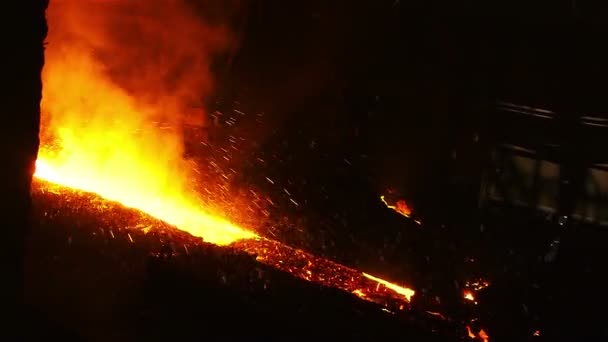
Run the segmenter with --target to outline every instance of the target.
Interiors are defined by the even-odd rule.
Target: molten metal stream
[[[43,153],[36,162],[36,177],[50,182],[85,191],[95,193],[107,199],[118,202],[128,207],[140,210],[177,227],[195,236],[202,237],[205,241],[220,245],[229,244],[237,240],[258,237],[255,233],[241,228],[217,216],[212,215],[197,207],[195,203],[189,202],[183,197],[169,192],[165,195],[146,191],[139,193],[124,181],[132,177],[118,177],[115,184],[111,173],[104,174],[97,172],[92,174],[87,172],[95,169],[75,160],[64,165],[53,164],[53,160],[47,159]],[[142,178],[146,178],[145,174]]]
[[[205,238],[210,231],[216,243],[223,243],[252,254],[257,255],[257,260],[305,280],[320,284],[325,286],[337,288],[351,293],[363,299],[402,310],[407,306],[415,292],[412,290],[337,263],[285,245],[279,242],[260,237],[253,233],[234,225],[223,219],[210,215],[199,209],[188,207],[179,207],[179,204],[158,200],[151,202],[144,200],[141,205],[137,203],[138,196],[129,196],[123,201],[116,199],[122,194],[128,193],[127,189],[114,193],[107,191],[113,187],[108,187],[105,191],[101,188],[99,195],[129,207],[141,210],[152,216],[168,222],[186,222],[193,225],[188,226],[184,229],[178,225],[177,228],[196,236]],[[41,155],[37,162],[36,178],[44,180],[71,188],[93,192],[92,187],[85,184],[82,188],[77,186],[79,179],[89,179],[85,177],[79,177],[72,173],[68,173],[72,178],[60,175]],[[158,214],[146,209],[164,207]]]
[[[304,279],[352,292],[366,299],[381,302],[391,296],[407,302],[415,292],[264,238],[227,220],[224,208],[213,209],[214,202],[204,205],[191,180],[200,179],[184,157],[183,134],[180,128],[186,125],[202,127],[203,114],[194,111],[201,96],[208,96],[213,86],[209,66],[214,55],[226,49],[230,40],[225,27],[204,22],[183,1],[61,1],[51,2],[47,14],[49,25],[48,40],[42,77],[43,83],[41,147],[36,165],[36,177],[56,184],[97,194],[104,198],[144,212],[208,242],[220,245],[234,245],[257,255],[259,260]]]

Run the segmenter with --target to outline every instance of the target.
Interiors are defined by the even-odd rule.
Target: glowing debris
[[[412,211],[405,201],[401,199],[396,201],[394,205],[388,203],[383,194],[382,196],[380,196],[381,201],[389,208],[402,215],[406,217],[411,217]],[[416,223],[420,224],[419,222]]]

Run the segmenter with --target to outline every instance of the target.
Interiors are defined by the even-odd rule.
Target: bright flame
[[[471,281],[466,281],[465,286],[466,287],[471,289],[476,292],[481,290],[489,286],[490,284],[489,282],[481,279],[477,279],[479,280]]]
[[[202,237],[206,241],[220,245],[228,244],[241,239],[256,238],[255,234],[239,227],[221,218],[206,213],[193,202],[189,202],[175,194],[169,193],[154,195],[148,191],[138,192],[142,188],[130,186],[126,183],[130,177],[138,175],[128,175],[124,177],[111,178],[111,174],[104,176],[97,172],[87,173],[92,170],[86,167],[78,167],[70,162],[62,163],[58,159],[47,161],[42,155],[36,162],[36,177],[55,183],[82,190],[96,193],[107,199],[114,200],[128,207],[138,209],[186,231],[195,236]],[[143,179],[148,174],[142,174]]]
[[[405,201],[401,199],[396,201],[395,205],[392,205],[387,202],[384,195],[380,196],[381,201],[389,208],[406,217],[411,217],[412,211]]]
[[[475,301],[475,300],[474,296],[472,292],[467,290],[467,291],[464,292],[464,298],[470,301]]]
[[[183,122],[193,122],[185,115],[194,97],[205,95],[209,87],[208,59],[221,35],[204,26],[181,6],[179,1],[164,2],[162,8],[138,1],[128,2],[72,2],[52,2],[47,13],[49,24],[48,45],[43,73],[43,127],[42,144],[37,163],[36,177],[75,188],[96,193],[106,198],[143,211],[213,243],[228,244],[240,239],[255,238],[256,234],[238,227],[202,208],[190,182],[194,178],[187,163],[183,158],[183,145],[180,127]],[[123,38],[143,40],[137,44],[121,43]],[[128,33],[112,32],[118,27],[129,29]],[[175,70],[188,64],[188,74]],[[204,49],[196,49],[194,43],[205,45]]]

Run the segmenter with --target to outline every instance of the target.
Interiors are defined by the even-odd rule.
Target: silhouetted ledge
[[[39,105],[42,93],[41,72],[44,60],[43,45],[47,30],[45,16],[46,0],[29,0],[5,3],[0,29],[3,49],[0,58],[2,81],[5,86],[0,95],[3,123],[0,127],[0,158],[2,165],[0,169],[0,214],[2,218],[2,237],[3,245],[0,256],[3,265],[2,280],[0,284],[0,301],[7,314],[2,321],[0,332],[0,340],[13,340],[14,334],[22,330],[19,309],[23,303],[23,271],[24,243],[30,206],[29,189],[38,147],[38,139],[40,112]]]

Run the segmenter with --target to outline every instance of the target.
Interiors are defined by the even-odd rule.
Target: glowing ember
[[[481,290],[489,286],[490,284],[489,282],[481,279],[477,279],[479,280],[469,281],[467,281],[464,286],[476,292]]]
[[[384,195],[380,196],[381,201],[389,208],[406,217],[411,217],[412,211],[405,201],[401,199],[396,201],[394,205],[389,204],[386,199]]]
[[[480,329],[478,335],[476,335],[473,331],[470,326],[467,325],[466,328],[468,337],[472,339],[476,339],[478,336],[483,342],[487,342],[489,341],[489,337],[486,332],[482,329]]]
[[[476,335],[474,334],[469,326],[466,326],[467,332],[469,338],[474,339],[476,338]]]
[[[359,297],[364,298],[366,297],[365,293],[361,290],[359,289],[357,289],[351,292]]]
[[[282,270],[303,279],[330,287],[338,288],[354,294],[363,299],[384,305],[391,304],[401,306],[409,303],[415,292],[411,289],[393,284],[387,281],[370,275],[323,258],[317,257],[307,252],[284,245],[278,242],[262,238],[257,240],[245,240],[236,242],[232,246],[256,255],[258,261]]]
[[[464,294],[464,298],[470,301],[475,301],[475,299],[472,292],[470,291],[465,291]]]
[[[479,336],[482,340],[483,342],[487,342],[489,341],[489,337],[483,329],[482,328],[479,332]]]
[[[533,336],[538,337],[540,336],[540,330],[536,330],[535,332],[534,330]]]

